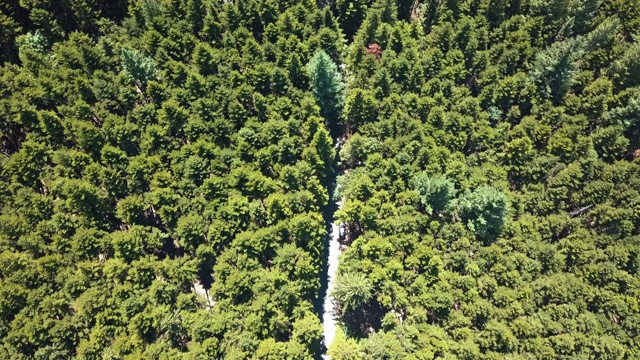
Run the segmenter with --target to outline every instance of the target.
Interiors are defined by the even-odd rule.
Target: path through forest
[[[331,232],[328,237],[328,258],[327,279],[328,285],[324,300],[323,307],[324,312],[322,318],[324,343],[327,349],[329,348],[336,334],[336,320],[334,317],[333,297],[330,295],[333,290],[335,281],[335,277],[338,267],[338,259],[340,254],[339,231],[339,227],[335,222],[331,222]],[[336,203],[338,209],[341,209],[342,201]],[[323,359],[329,359],[329,355],[323,355]]]
[[[322,312],[323,337],[325,348],[325,353],[323,353],[322,358],[326,360],[331,358],[326,353],[332,342],[336,333],[337,321],[334,315],[334,309],[333,298],[331,294],[333,290],[338,266],[338,259],[341,252],[340,245],[339,227],[334,218],[334,213],[342,207],[342,200],[336,202],[333,199],[333,193],[337,184],[337,177],[343,174],[339,166],[338,155],[341,146],[344,141],[338,129],[331,129],[333,137],[336,141],[335,145],[336,155],[333,165],[334,175],[329,187],[329,194],[332,199],[326,208],[323,215],[327,227],[328,235],[326,238],[324,256],[325,261],[321,278],[322,284],[320,294],[322,301]]]

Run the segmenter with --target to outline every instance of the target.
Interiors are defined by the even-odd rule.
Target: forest
[[[640,0],[4,0],[0,10],[0,359],[261,359],[319,359],[324,354],[334,360],[513,359],[640,359]],[[345,226],[333,295],[339,327],[334,342],[325,344],[321,321],[330,222]],[[340,201],[334,215],[330,204]]]

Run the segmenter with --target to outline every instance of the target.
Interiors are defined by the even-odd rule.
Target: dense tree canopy
[[[220,1],[206,0],[52,1],[8,0],[0,8],[0,359],[311,359],[323,353],[319,303],[330,195],[343,204],[335,216],[347,232],[333,294],[341,326],[328,353],[335,359],[637,359],[640,352],[640,0],[535,1],[455,0]]]
[[[637,111],[638,85],[635,66],[640,14],[638,1],[563,1],[513,2],[477,1],[423,2],[413,11],[401,2],[377,0],[360,16],[358,3],[337,4],[338,20],[362,17],[341,26],[354,34],[346,52],[346,102],[342,117],[351,133],[338,155],[348,174],[340,178],[336,198],[343,198],[344,206],[335,216],[347,225],[346,251],[341,255],[336,295],[344,330],[333,342],[332,359],[455,359],[566,359],[573,358],[630,359],[640,356],[637,302],[640,286],[636,258],[640,251],[640,172]],[[366,283],[367,297],[354,297]],[[350,28],[359,21],[362,25],[354,31]]]
[[[340,55],[343,37],[334,14],[309,2],[289,3],[142,0],[125,2],[83,1],[63,2],[11,1],[0,6],[0,28],[3,66],[0,70],[0,209],[0,358],[84,359],[245,358],[308,359],[321,351],[321,326],[314,304],[318,298],[325,226],[320,212],[329,200],[326,184],[333,171],[334,146],[321,114],[334,108],[316,100],[307,66],[315,53]],[[329,75],[341,77],[334,62],[329,58]]]

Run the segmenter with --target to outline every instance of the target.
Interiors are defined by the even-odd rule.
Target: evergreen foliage
[[[335,221],[345,223],[335,294],[340,329],[330,350],[331,359],[640,359],[640,44],[640,2],[636,0],[435,1],[339,0],[320,9],[317,2],[177,0],[54,1],[8,0],[0,8],[0,359],[312,359],[324,353],[319,308],[329,191],[337,175]]]
[[[144,84],[153,79],[156,75],[156,68],[153,59],[144,56],[135,51],[124,48],[122,48],[121,57],[121,65],[125,73],[131,82],[137,80]]]
[[[453,198],[455,194],[455,187],[453,183],[441,175],[438,175],[431,177],[424,173],[420,173],[413,180],[414,188],[419,194],[421,203],[425,207],[427,214],[438,213],[446,209]]]
[[[372,291],[372,286],[366,276],[360,273],[341,273],[336,279],[335,288],[332,294],[341,309],[343,309],[343,312],[356,309],[362,306],[370,299]]]
[[[330,122],[336,122],[339,117],[344,105],[344,85],[342,81],[342,77],[335,63],[324,50],[319,50],[315,52],[308,65],[308,69],[310,78],[310,87],[313,95],[320,109],[321,115]]]
[[[489,186],[483,185],[462,195],[456,204],[458,214],[467,225],[469,229],[479,237],[486,240],[491,240],[498,236],[506,223],[509,204],[505,194],[494,188]]]

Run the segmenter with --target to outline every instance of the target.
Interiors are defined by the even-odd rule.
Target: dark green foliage
[[[366,9],[370,2],[365,0],[337,0],[335,6],[335,13],[336,13],[342,29],[348,38],[352,38],[360,26],[364,19],[366,14]]]
[[[336,195],[344,204],[334,217],[346,223],[348,247],[340,257],[339,275],[358,276],[358,283],[368,283],[373,291],[364,305],[341,314],[347,336],[336,339],[330,353],[337,359],[382,359],[429,358],[489,359],[506,358],[571,359],[595,357],[618,359],[637,357],[636,301],[638,275],[635,257],[639,252],[640,218],[636,209],[640,201],[639,132],[636,41],[628,33],[640,20],[636,1],[593,1],[482,2],[422,2],[418,20],[403,21],[405,15],[387,16],[407,5],[378,1],[368,10],[347,51],[347,98],[342,117],[352,130],[338,154],[348,173],[339,179]]]
[[[342,36],[331,14],[308,2],[292,5],[254,1],[235,4],[200,0],[168,1],[143,0],[106,2],[84,1],[63,2],[13,1],[0,5],[1,60],[11,60],[0,68],[0,277],[0,358],[124,358],[135,359],[172,358],[274,358],[309,359],[321,352],[322,329],[313,305],[318,295],[325,231],[321,211],[329,197],[322,183],[331,179],[335,149],[313,98],[305,65],[310,61],[310,50],[325,46],[337,59],[343,51]]]
[[[640,84],[639,75],[640,77],[640,42],[635,42],[626,46],[627,48],[621,57],[612,63],[609,69],[609,73],[619,89],[623,88],[636,86]]]
[[[319,292],[326,227],[322,213],[329,201],[327,185],[334,181],[336,149],[344,172],[335,191],[344,206],[334,216],[347,227],[335,294],[343,327],[330,352],[333,359],[588,359],[639,359],[640,181],[640,4],[637,0],[447,1],[338,1],[320,10],[316,2],[176,0],[57,1],[7,0],[0,7],[0,359],[311,359],[322,353],[322,329],[315,304]]]
[[[343,121],[347,129],[347,132],[351,133],[355,129],[360,126],[372,122],[376,116],[375,99],[369,93],[360,89],[355,89],[346,99],[346,101],[343,114],[342,113]]]

